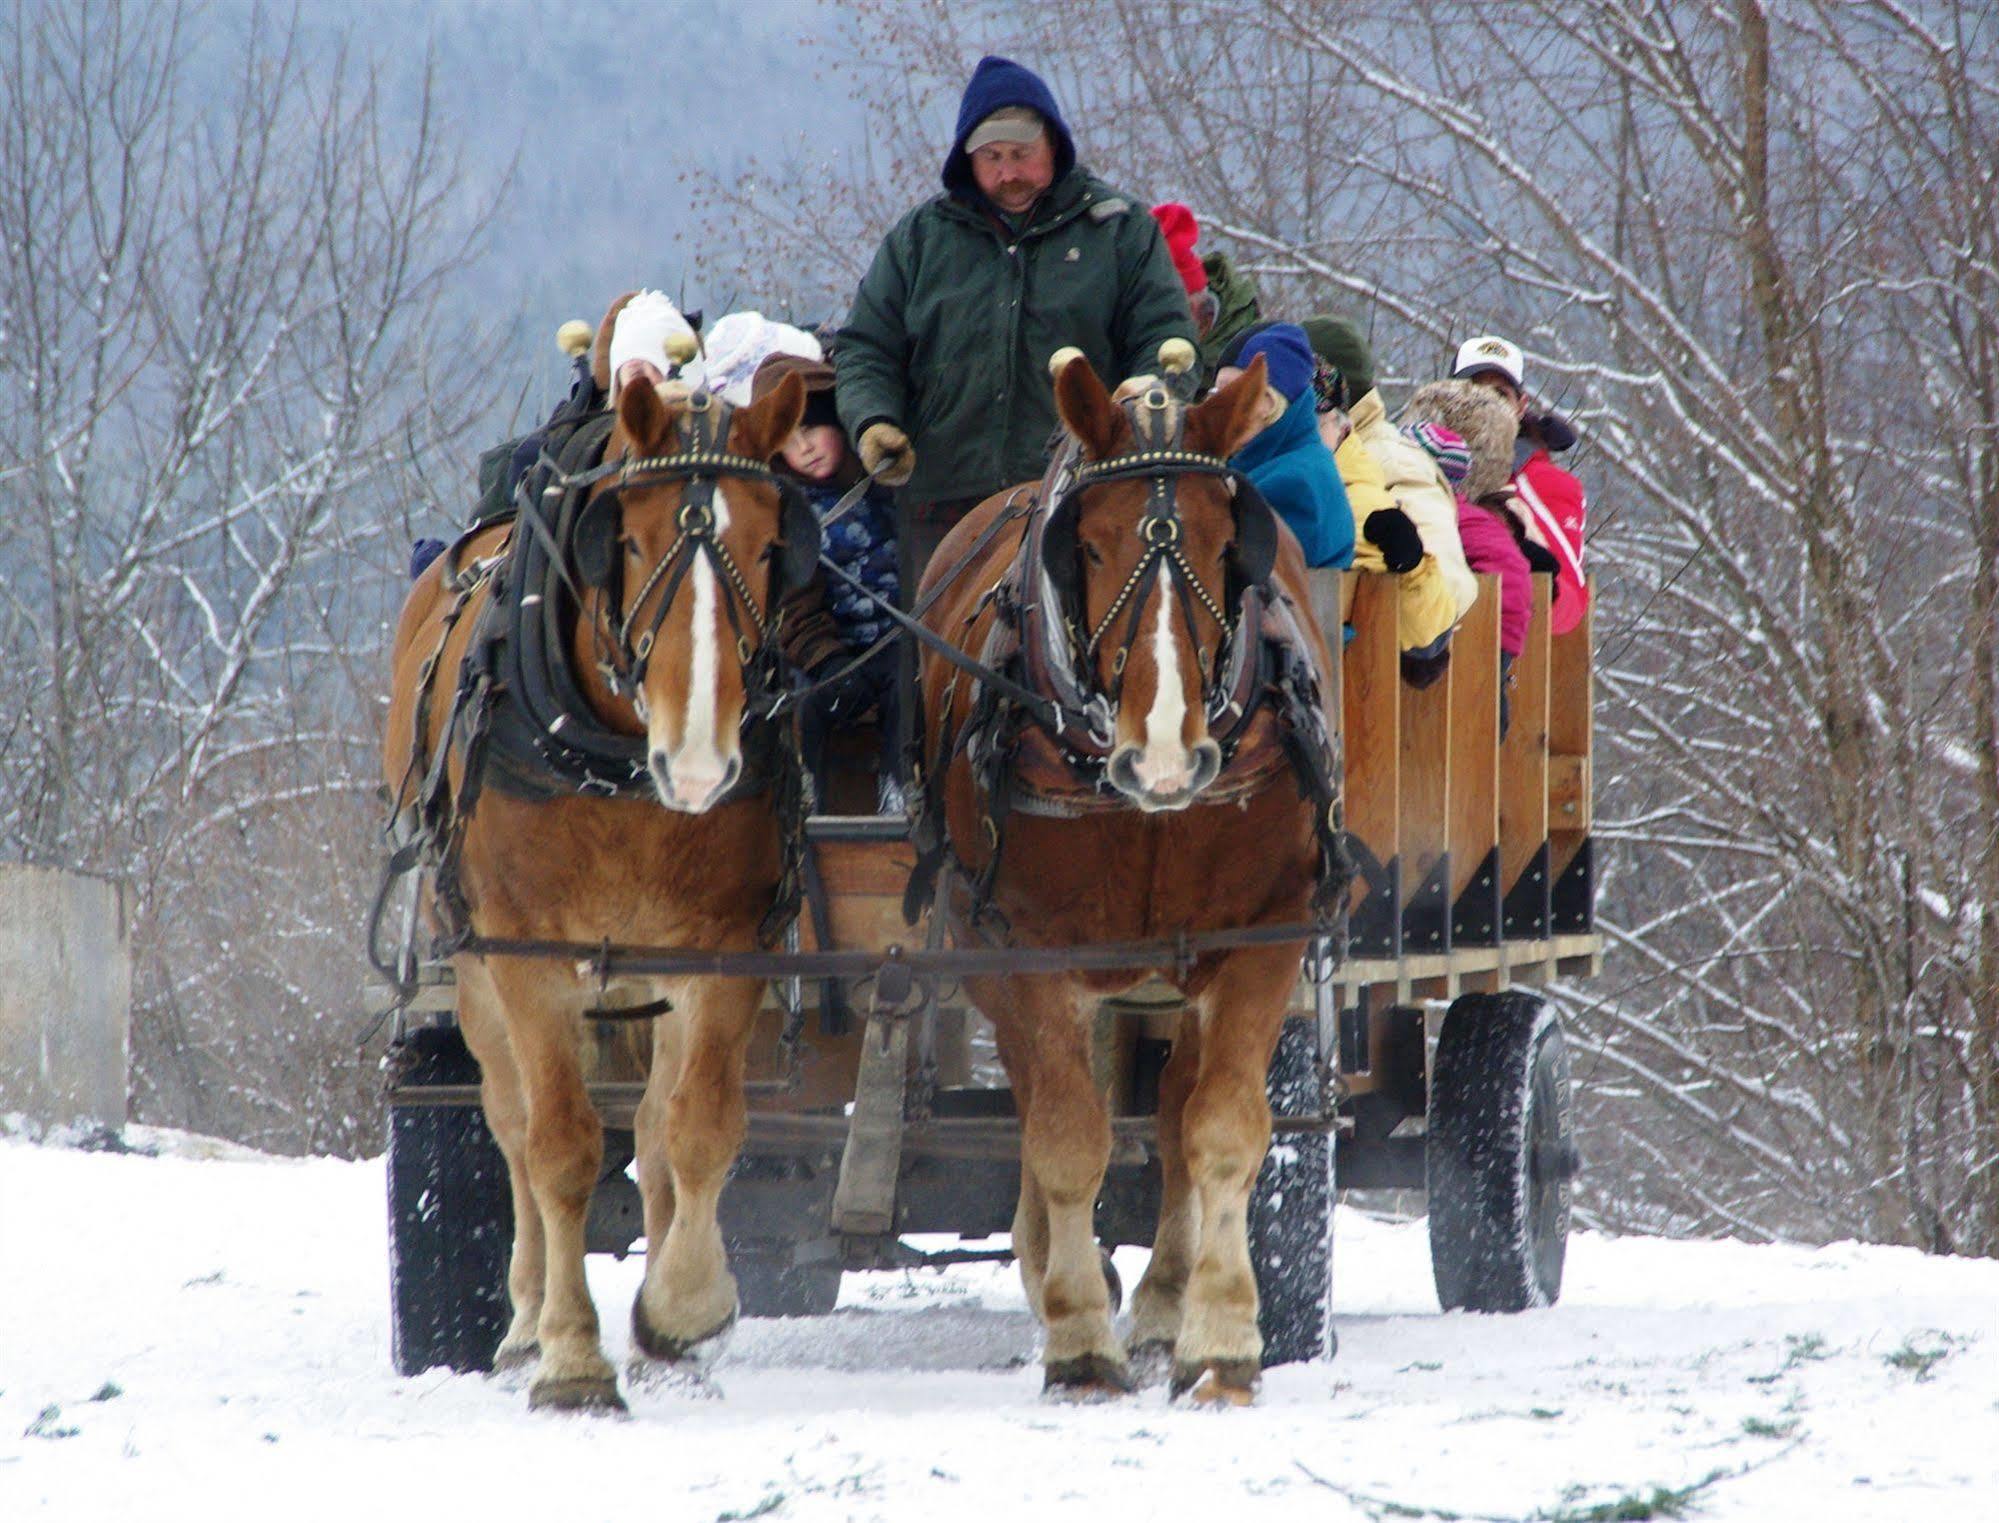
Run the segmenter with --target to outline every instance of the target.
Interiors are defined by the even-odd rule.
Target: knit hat
[[[1343,379],[1348,403],[1374,389],[1375,379],[1370,345],[1358,327],[1346,319],[1329,313],[1304,318],[1300,324],[1314,352],[1334,367]]]
[[[800,355],[815,360],[823,360],[823,348],[814,336],[792,325],[772,320],[755,311],[732,312],[717,321],[707,334],[702,359],[706,388],[732,405],[741,406],[750,402],[752,380],[759,365],[774,352]]]
[[[758,366],[751,382],[750,401],[760,400],[779,385],[788,374],[799,374],[806,391],[806,403],[799,427],[810,427],[826,425],[839,426],[835,400],[835,373],[830,364],[801,355],[779,352],[767,356]]]
[[[614,318],[609,336],[608,355],[603,381],[615,401],[620,371],[627,361],[642,360],[652,364],[663,378],[675,374],[675,362],[670,351],[682,343],[691,349],[697,341],[695,328],[667,296],[655,290],[641,290],[627,299]],[[680,367],[680,374],[691,379],[688,372],[697,370],[696,361]]]
[[[1471,466],[1460,489],[1462,495],[1475,502],[1504,489],[1514,470],[1513,450],[1519,427],[1515,407],[1496,392],[1466,379],[1450,379],[1426,384],[1413,394],[1398,421],[1406,426],[1423,422],[1439,423],[1459,435],[1471,454]]]
[[[1259,353],[1265,358],[1269,385],[1289,402],[1295,402],[1310,389],[1314,371],[1314,361],[1310,345],[1303,330],[1295,324],[1272,321],[1248,330],[1228,346],[1219,360],[1222,367],[1246,368]]]
[[[1461,435],[1439,423],[1423,421],[1406,425],[1400,430],[1433,458],[1454,490],[1461,489],[1472,464],[1471,452]]]
[[[1151,208],[1151,213],[1158,223],[1177,272],[1190,296],[1207,289],[1208,276],[1201,260],[1194,251],[1199,232],[1198,223],[1190,209],[1181,203],[1162,203]]]

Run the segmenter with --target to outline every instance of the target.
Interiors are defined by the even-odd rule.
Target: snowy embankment
[[[1827,1520],[1985,1517],[1999,1494],[1999,1265],[1852,1246],[1815,1250],[1580,1236],[1560,1307],[1509,1319],[1437,1313],[1423,1230],[1341,1212],[1337,1258],[1342,1350],[1332,1364],[1271,1371],[1257,1409],[1206,1413],[1170,1407],[1161,1388],[1112,1405],[1044,1404],[1030,1325],[1011,1271],[981,1266],[940,1274],[849,1276],[832,1318],[743,1324],[712,1374],[716,1393],[630,1388],[630,1420],[530,1416],[522,1390],[440,1371],[400,1380],[389,1367],[382,1164],[278,1160],[151,1133],[165,1156],[119,1156],[0,1142],[0,1517],[141,1523],[441,1518],[898,1519],[1222,1517],[1699,1517]],[[611,1355],[621,1361],[638,1261],[590,1262]],[[1129,1253],[1120,1269],[1135,1284],[1144,1255]],[[1624,1498],[1655,1510],[1591,1511]]]

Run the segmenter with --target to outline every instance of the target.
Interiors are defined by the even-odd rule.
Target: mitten
[[[859,450],[863,465],[871,473],[876,473],[879,466],[878,479],[887,486],[901,486],[910,479],[915,463],[914,450],[906,434],[891,422],[876,422],[866,427],[859,441]]]
[[[1363,535],[1381,550],[1385,565],[1391,573],[1404,574],[1419,566],[1425,553],[1422,539],[1412,520],[1401,508],[1387,507],[1369,514],[1363,525]]]

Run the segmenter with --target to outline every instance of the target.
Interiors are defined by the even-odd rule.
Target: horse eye
[[[1101,552],[1092,544],[1085,542],[1083,546],[1083,552],[1092,565],[1103,565],[1103,558]]]

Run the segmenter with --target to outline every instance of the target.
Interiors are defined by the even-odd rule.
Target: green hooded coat
[[[1204,372],[1211,383],[1219,364],[1221,355],[1235,338],[1261,321],[1258,291],[1250,278],[1235,271],[1226,254],[1215,252],[1203,256],[1202,263],[1208,278],[1208,288],[1217,300],[1217,315],[1213,325],[1200,343]]]
[[[979,498],[1043,473],[1047,442],[1058,423],[1047,361],[1063,345],[1077,345],[1108,385],[1155,368],[1159,343],[1170,337],[1194,338],[1185,291],[1146,203],[1121,194],[1078,166],[1061,173],[1016,234],[976,196],[947,192],[910,211],[886,236],[859,288],[834,350],[840,419],[854,440],[874,421],[891,421],[910,435],[916,454],[915,474],[900,495],[906,503],[931,504]]]

